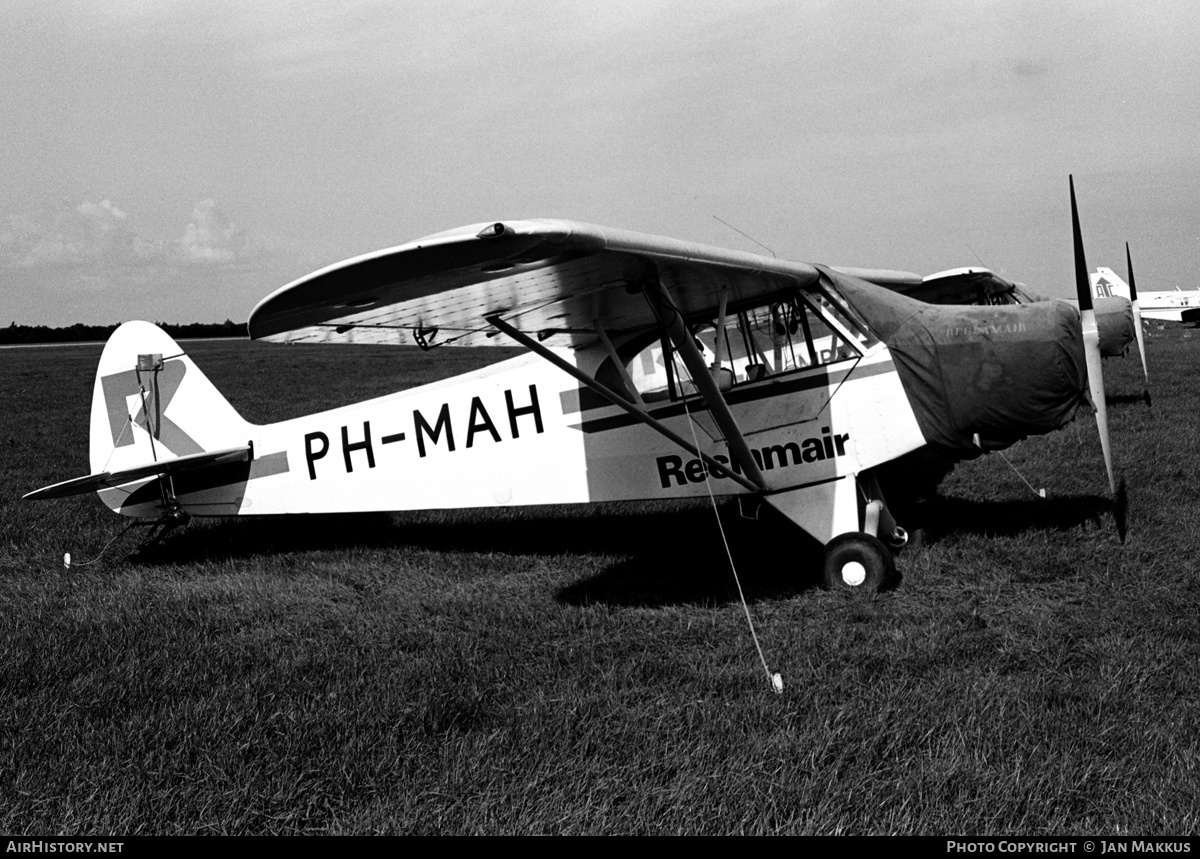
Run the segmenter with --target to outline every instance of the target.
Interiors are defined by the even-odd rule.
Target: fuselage
[[[212,516],[457,508],[682,498],[707,494],[738,494],[750,491],[733,479],[712,474],[709,482],[702,462],[614,405],[596,401],[591,392],[536,355],[525,355],[447,380],[349,406],[270,425],[244,425],[259,465],[257,474],[227,470],[223,477],[204,472],[176,477],[174,489],[185,513]],[[924,444],[887,349],[879,345],[869,354],[734,387],[725,396],[770,490],[807,485],[857,473]],[[722,463],[731,461],[728,447],[704,404],[695,395],[645,404],[649,414]],[[154,516],[161,497],[152,481],[119,501],[121,513]],[[609,358],[604,349],[562,351],[560,355],[591,374]]]

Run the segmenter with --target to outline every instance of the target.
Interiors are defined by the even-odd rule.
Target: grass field
[[[1152,412],[1141,403],[1137,358],[1106,361],[1114,454],[1127,486],[1128,541],[1119,543],[1093,423],[1014,446],[1005,456],[1049,498],[1038,500],[999,454],[961,465],[913,516],[926,538],[901,554],[902,584],[872,600],[814,589],[815,555],[778,521],[746,521],[721,508],[761,643],[787,688],[774,695],[759,662],[709,507],[636,504],[549,510],[198,521],[140,553],[141,528],[120,538],[98,564],[63,570],[62,553],[89,560],[125,525],[93,496],[34,504],[18,500],[24,491],[87,472],[87,417],[98,346],[0,350],[0,831],[11,833],[641,833],[1182,834],[1200,831],[1200,515],[1194,458],[1200,446],[1200,335],[1179,327],[1151,332]],[[220,342],[187,346],[200,366],[248,419],[262,423],[352,401],[468,368],[477,354]]]

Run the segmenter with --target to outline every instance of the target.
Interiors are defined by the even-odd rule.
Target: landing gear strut
[[[882,495],[873,476],[869,476],[862,482],[870,497],[863,511],[863,531],[844,533],[827,543],[824,562],[823,583],[825,588],[833,590],[848,590],[866,593],[875,593],[892,585],[896,575],[894,553],[909,541],[907,532],[895,522],[882,500]]]

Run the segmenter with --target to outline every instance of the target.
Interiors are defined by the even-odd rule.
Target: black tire
[[[895,562],[892,554],[880,539],[864,533],[846,533],[836,537],[827,545],[825,550],[823,584],[826,589],[861,592],[865,594],[878,592],[891,584],[895,574]]]

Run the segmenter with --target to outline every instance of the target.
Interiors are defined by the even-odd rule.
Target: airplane
[[[558,219],[492,221],[454,229],[328,266],[273,292],[256,305],[247,323],[251,338],[275,342],[415,344],[424,349],[516,341],[527,353],[457,377],[268,426],[246,423],[170,336],[148,322],[126,322],[108,340],[98,365],[90,419],[90,474],[30,492],[26,499],[47,499],[94,491],[114,511],[168,525],[188,518],[534,505],[721,496],[769,505],[824,546],[823,585],[868,594],[894,583],[894,553],[908,538],[888,508],[880,477],[885,467],[930,449],[955,462],[1063,427],[1083,408],[1095,409],[1109,483],[1114,491],[1098,342],[1072,180],[1070,193],[1080,311],[1062,302],[983,307],[929,305],[833,268]]]
[[[1184,290],[1179,289],[1142,292],[1136,290],[1128,246],[1126,245],[1129,280],[1128,284],[1110,268],[1100,266],[1090,276],[1091,284],[1098,301],[1100,297],[1117,296],[1136,301],[1142,318],[1187,323],[1200,323],[1200,289]]]

